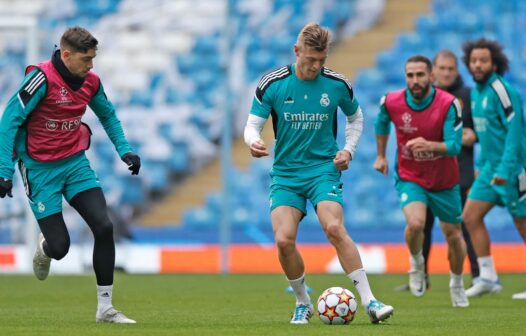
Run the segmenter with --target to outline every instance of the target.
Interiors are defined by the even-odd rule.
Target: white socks
[[[97,307],[97,311],[102,312],[109,308],[110,307],[112,307],[112,293],[113,285],[108,285],[110,286],[97,286],[97,298],[98,302]]]
[[[491,256],[479,257],[477,259],[480,271],[480,278],[492,281],[494,282],[498,280],[498,275],[497,275],[493,260],[493,257],[490,255]]]
[[[463,278],[463,274],[456,274],[452,272],[450,272],[450,278],[449,287],[460,287],[464,288]]]
[[[424,266],[425,260],[423,256],[422,250],[416,254],[411,254],[410,259],[411,269],[418,270],[420,270],[425,267]]]
[[[351,279],[360,296],[361,300],[363,306],[367,306],[371,300],[376,300],[370,288],[365,270],[362,268],[360,268],[347,275],[348,278]]]
[[[305,275],[303,274],[300,278],[293,280],[288,279],[289,283],[293,290],[296,297],[296,302],[299,304],[309,304],[311,303],[310,296],[308,295],[305,283]]]

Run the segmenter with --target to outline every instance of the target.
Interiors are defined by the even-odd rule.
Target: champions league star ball
[[[317,311],[319,317],[323,323],[336,325],[347,324],[351,323],[354,318],[357,308],[357,302],[354,295],[350,290],[340,287],[332,287],[325,290],[320,296],[317,302]]]

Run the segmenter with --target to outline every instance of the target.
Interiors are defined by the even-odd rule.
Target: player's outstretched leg
[[[371,322],[375,324],[379,323],[386,320],[394,314],[394,308],[381,302],[377,300],[371,300],[366,308],[366,312],[369,317]]]
[[[129,324],[134,324],[137,322],[127,317],[121,312],[117,310],[112,306],[110,306],[105,310],[101,311],[97,311],[96,318],[96,322],[99,323],[108,323]]]
[[[45,280],[49,273],[50,268],[51,258],[46,255],[43,250],[43,244],[45,240],[43,235],[40,233],[35,253],[33,259],[33,270],[36,277],[40,280]]]

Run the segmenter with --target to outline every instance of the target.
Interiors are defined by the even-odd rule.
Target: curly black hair
[[[492,62],[496,67],[496,72],[500,75],[504,75],[508,71],[509,67],[509,61],[506,55],[504,54],[502,45],[495,41],[488,40],[484,38],[480,38],[480,39],[472,41],[467,41],[462,45],[462,49],[464,53],[462,60],[469,70],[469,63],[471,52],[475,49],[487,49],[491,52]]]

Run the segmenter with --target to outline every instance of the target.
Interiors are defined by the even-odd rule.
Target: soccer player
[[[306,201],[310,200],[315,208],[322,227],[328,239],[334,247],[344,270],[355,286],[361,297],[361,301],[372,323],[378,323],[393,315],[393,307],[380,302],[373,296],[356,246],[346,231],[343,223],[341,171],[348,169],[363,128],[363,116],[350,84],[344,76],[324,67],[329,48],[329,31],[314,22],[303,27],[294,46],[296,60],[294,64],[282,67],[263,76],[258,85],[243,136],[252,156],[257,158],[269,155],[268,148],[259,134],[271,114],[276,139],[274,163],[270,173],[272,179],[270,194],[271,219],[280,263],[296,297],[296,305],[290,324],[306,324],[314,311],[305,285],[304,262],[296,246],[296,241],[299,223],[306,213]],[[345,147],[339,151],[335,138],[338,106],[347,116],[345,132]]]
[[[425,266],[422,250],[427,206],[439,218],[441,227],[448,244],[448,254],[450,266],[450,293],[453,307],[468,307],[469,303],[464,290],[462,274],[462,265],[465,255],[465,244],[461,234],[461,209],[458,164],[456,158],[461,148],[461,108],[458,101],[453,95],[432,86],[432,62],[424,56],[416,55],[407,60],[405,66],[405,76],[407,88],[389,93],[381,99],[380,112],[375,123],[377,146],[377,157],[373,168],[387,176],[388,171],[388,161],[386,157],[386,149],[391,121],[395,126],[397,141],[397,157],[395,179],[402,209],[406,219],[405,239],[411,255],[410,260],[409,285],[411,293],[416,296],[422,296],[426,289]]]
[[[485,216],[495,205],[506,206],[522,238],[526,243],[526,142],[522,103],[519,92],[502,77],[508,69],[508,60],[498,42],[482,39],[466,42],[463,46],[464,55],[463,60],[477,85],[471,92],[473,118],[481,152],[477,164],[478,175],[469,194],[463,213],[463,217],[472,239],[477,254],[480,271],[480,280],[466,291],[469,297],[498,292],[502,289],[496,271],[490,249],[490,238],[483,220]],[[513,297],[515,298],[526,298],[526,292]]]
[[[457,158],[459,166],[461,198],[462,206],[464,206],[468,192],[474,180],[474,170],[473,145],[476,140],[471,112],[470,93],[470,88],[466,87],[458,70],[458,63],[456,55],[451,50],[442,50],[436,54],[433,63],[433,74],[435,82],[435,86],[448,92],[455,96],[458,100],[462,109],[462,120],[463,124],[462,135],[462,149]],[[434,216],[428,207],[424,231],[423,255],[425,260],[425,267],[427,286],[429,289],[428,264],[428,257],[430,252],[432,240],[432,231],[434,224]],[[476,254],[468,232],[464,224],[461,227],[463,236],[466,243],[467,251],[471,269],[472,281],[476,281],[479,275],[479,271]],[[405,289],[408,290],[410,286],[406,285]]]
[[[29,203],[41,230],[33,262],[33,270],[39,280],[47,279],[52,259],[60,260],[67,254],[70,244],[70,239],[62,214],[62,196],[83,217],[94,235],[93,265],[97,281],[97,299],[96,322],[123,323],[136,323],[112,306],[113,277],[115,258],[115,246],[113,236],[113,226],[108,216],[106,201],[99,182],[85,154],[90,144],[90,128],[80,121],[88,106],[94,111],[123,161],[127,164],[133,175],[138,175],[140,167],[140,157],[131,150],[113,106],[107,98],[99,78],[92,70],[98,42],[86,29],[75,27],[66,30],[61,37],[59,50],[54,51],[51,59],[27,68],[27,73],[20,87],[8,102],[0,123],[0,197],[11,196],[14,163],[17,159]]]

